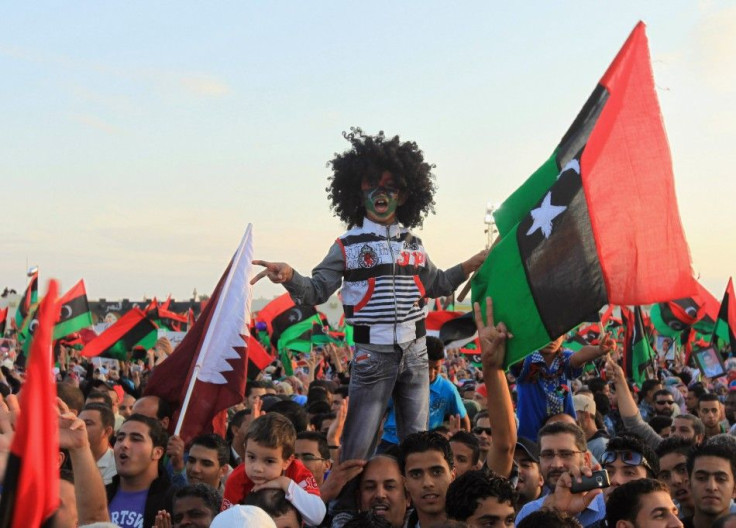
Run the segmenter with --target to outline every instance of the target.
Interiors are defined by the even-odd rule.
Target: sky
[[[442,2],[438,1],[198,2],[179,0],[155,2],[8,2],[0,4],[0,172],[5,220],[0,226],[0,287],[24,288],[28,266],[39,266],[41,280],[58,277],[64,290],[83,277],[90,298],[188,297],[211,292],[236,248],[248,222],[254,225],[255,254],[262,259],[287,262],[307,275],[344,228],[331,213],[327,199],[328,160],[348,147],[341,134],[352,126],[416,141],[437,169],[436,211],[418,232],[436,265],[447,269],[485,246],[485,205],[501,202],[549,156],[638,20],[646,22],[655,81],[672,153],[679,207],[695,270],[703,284],[720,300],[736,256],[731,237],[736,221],[734,168],[736,153],[736,6],[727,1],[616,1]],[[254,289],[254,296],[270,297],[284,290],[263,280]]]

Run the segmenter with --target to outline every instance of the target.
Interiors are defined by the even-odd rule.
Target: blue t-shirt
[[[538,432],[547,418],[557,414],[565,413],[575,417],[570,381],[582,375],[582,368],[571,368],[570,363],[570,358],[574,353],[569,350],[563,350],[556,356],[549,368],[540,352],[535,352],[524,359],[521,369],[511,370],[517,378],[517,414],[519,421],[518,435],[537,442]]]
[[[459,415],[462,419],[468,414],[457,389],[452,383],[443,377],[438,375],[434,382],[430,383],[429,414],[429,421],[428,430],[432,430],[442,424],[446,415]],[[397,434],[396,419],[392,398],[389,403],[389,413],[384,424],[382,441],[399,444],[399,440]]]
[[[135,492],[127,492],[120,490],[116,493],[109,505],[109,510],[111,522],[122,528],[143,528],[145,505],[149,489]]]

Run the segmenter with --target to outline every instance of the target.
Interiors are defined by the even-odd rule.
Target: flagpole
[[[190,382],[179,415],[174,434],[178,436],[180,434],[184,420],[198,375],[208,351],[210,340],[211,342],[211,334],[207,332],[199,351],[195,365],[190,378]],[[225,283],[219,293],[228,292],[234,275],[239,268],[238,264],[244,257],[246,245],[246,241],[250,238],[252,228],[252,224],[249,223],[244,234],[239,247],[231,262],[230,269]],[[217,302],[214,312],[211,319],[211,323],[215,326],[221,315],[221,311],[222,303]],[[210,302],[215,301],[212,298]]]

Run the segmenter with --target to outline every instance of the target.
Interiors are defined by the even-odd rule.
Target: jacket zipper
[[[390,225],[386,227],[387,237],[387,241],[388,247],[392,262],[392,292],[394,300],[394,313],[393,332],[393,336],[394,346],[398,345],[397,344],[397,328],[398,310],[396,298],[395,278],[396,276],[396,264],[394,255],[392,250],[390,232]]]

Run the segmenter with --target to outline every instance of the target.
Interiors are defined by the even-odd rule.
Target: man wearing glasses
[[[659,472],[659,460],[654,451],[635,436],[627,435],[621,435],[611,439],[606,450],[600,458],[601,465],[609,473],[610,487],[605,492],[606,497],[617,487],[631,481],[646,478],[655,478]]]
[[[578,425],[560,422],[555,422],[544,426],[539,432],[540,458],[540,468],[545,483],[546,495],[528,503],[521,509],[516,519],[516,525],[529,514],[544,507],[558,509],[574,515],[583,526],[589,526],[605,518],[606,513],[603,494],[594,491],[573,495],[569,490],[570,475],[590,474],[591,466],[591,457],[587,450],[585,435]],[[562,476],[565,480],[565,485],[560,480]],[[561,489],[557,491],[558,481]]]
[[[332,465],[328,443],[325,436],[321,433],[314,431],[306,431],[298,433],[295,445],[295,458],[299,459],[306,468],[311,472],[320,488],[322,488],[325,479],[325,475],[330,469]]]
[[[660,416],[673,417],[675,410],[675,401],[673,395],[665,389],[661,389],[654,394],[654,406],[655,416]]]

